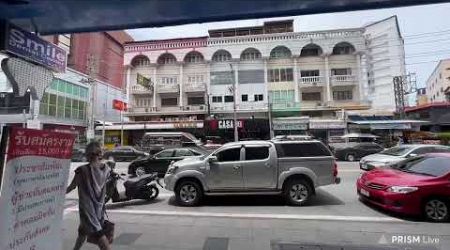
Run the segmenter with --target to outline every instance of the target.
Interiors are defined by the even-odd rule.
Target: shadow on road
[[[147,205],[159,203],[165,201],[165,199],[161,198],[156,198],[156,199],[151,201],[143,200],[132,200],[114,203],[110,203],[106,205],[106,208],[109,209],[118,209],[123,208],[129,206]]]
[[[287,205],[283,196],[279,195],[230,195],[228,196],[205,196],[200,206],[283,206]],[[318,189],[316,191],[316,195],[311,198],[309,204],[305,205],[306,207],[311,206],[336,205],[344,205],[345,203],[341,200],[335,196],[331,194],[326,191]],[[178,206],[175,200],[174,195],[167,201],[171,205]]]

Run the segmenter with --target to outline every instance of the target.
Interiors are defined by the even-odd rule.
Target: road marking
[[[268,214],[234,213],[206,212],[173,211],[161,210],[140,210],[118,209],[114,209],[112,210],[108,210],[108,213],[115,214],[147,215],[166,216],[202,217],[225,218],[257,219],[280,219],[303,220],[339,221],[368,222],[408,222],[397,218],[385,217],[363,216],[347,216],[325,215],[309,215],[287,214]],[[73,207],[65,209],[65,214],[71,212],[78,211],[78,208]]]

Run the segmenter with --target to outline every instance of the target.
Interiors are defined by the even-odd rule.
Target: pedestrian
[[[75,171],[75,175],[71,183],[67,188],[66,193],[70,192],[74,189],[78,187],[80,224],[78,230],[78,236],[75,245],[73,249],[76,250],[80,249],[86,240],[87,238],[89,242],[96,243],[101,250],[111,250],[110,241],[105,234],[105,207],[104,203],[106,191],[106,183],[110,173],[110,169],[102,161],[103,152],[102,151],[101,144],[97,142],[90,142],[86,148],[86,157],[88,161],[88,164],[78,167]]]

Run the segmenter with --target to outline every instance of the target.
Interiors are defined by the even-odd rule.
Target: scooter
[[[107,161],[106,165],[111,168],[110,177],[107,181],[106,186],[106,192],[105,203],[112,199],[113,203],[126,201],[134,199],[142,199],[150,201],[155,199],[159,194],[159,190],[156,185],[156,183],[161,186],[158,178],[157,173],[148,174],[142,175],[138,177],[125,179],[120,176],[125,176],[125,174],[119,174],[114,171],[115,166],[115,162],[111,161]],[[119,179],[124,181],[123,185],[125,188],[125,192],[119,192],[117,187]]]

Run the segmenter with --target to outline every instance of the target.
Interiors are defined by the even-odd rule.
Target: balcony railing
[[[357,77],[353,75],[334,75],[336,76],[331,76],[331,81],[332,85],[352,85],[356,84]]]
[[[267,102],[263,102],[262,101],[258,102],[247,102],[239,103],[237,106],[238,110],[256,110],[267,109],[268,107]]]
[[[183,91],[186,92],[205,92],[206,90],[206,84],[204,83],[187,83],[183,85]]]
[[[143,86],[139,85],[135,85],[131,87],[131,93],[134,94],[151,94],[152,92],[152,88],[147,88]]]
[[[178,93],[179,91],[179,85],[177,84],[158,84],[157,87],[157,93]]]
[[[325,78],[320,76],[313,76],[309,77],[301,77],[300,80],[300,86],[303,87],[304,87],[323,86],[325,83]]]
[[[291,109],[298,110],[300,107],[300,103],[296,102],[280,102],[282,103],[277,102],[276,103],[272,103],[272,110],[293,110]]]

